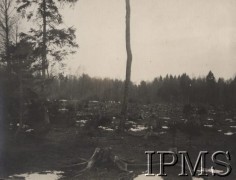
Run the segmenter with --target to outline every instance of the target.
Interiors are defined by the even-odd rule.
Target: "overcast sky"
[[[236,75],[236,0],[131,0],[131,44],[133,53],[132,74],[131,79],[135,82],[142,80],[152,80],[155,76],[170,74],[181,74],[185,72],[192,76],[196,77],[206,75],[211,69],[216,77],[221,77],[228,78]],[[125,45],[125,0],[79,0],[77,4],[71,9],[63,9],[65,24],[69,26],[73,25],[77,30],[77,34],[78,42],[80,47],[75,55],[67,61],[68,68],[70,68],[72,72],[87,73],[92,76],[124,79],[125,75],[126,56]]]

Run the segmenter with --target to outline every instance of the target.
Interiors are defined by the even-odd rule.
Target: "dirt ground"
[[[1,173],[2,177],[7,177],[8,175],[26,172],[37,172],[49,170],[62,170],[68,173],[64,174],[70,179],[80,171],[80,167],[70,168],[66,168],[67,166],[81,162],[82,162],[81,158],[89,159],[96,147],[112,147],[112,152],[121,158],[135,163],[136,164],[144,164],[144,165],[130,166],[127,170],[134,171],[138,174],[146,170],[147,157],[144,151],[151,150],[155,151],[168,150],[172,148],[170,144],[171,140],[170,136],[167,134],[160,135],[159,137],[153,137],[148,139],[138,136],[134,136],[125,134],[121,135],[114,132],[101,131],[95,137],[90,137],[78,134],[75,128],[53,128],[47,136],[42,139],[33,139],[29,138],[18,142],[11,141],[6,144],[3,160],[4,164],[1,168]],[[187,140],[181,132],[178,132],[176,146],[178,150],[187,150],[192,157],[196,158],[196,156],[200,150],[207,150],[211,152],[218,150],[229,150],[232,154],[232,158],[235,158],[235,147],[235,136],[217,136],[205,138],[203,135],[195,138],[190,148],[186,142]],[[89,179],[115,179],[114,174],[117,179],[123,174],[120,172],[111,172],[102,169],[100,170],[95,170],[81,177]],[[176,171],[179,167],[177,167],[172,171],[172,176],[176,175],[180,173],[180,169]],[[159,161],[158,156],[153,156],[153,161]],[[226,179],[232,179],[235,171],[233,168],[232,175]],[[159,172],[158,168],[153,170],[156,174]]]
[[[174,151],[187,151],[194,163],[199,152],[205,150],[210,152],[206,163],[207,167],[211,167],[211,154],[216,151],[229,151],[231,155],[231,161],[232,171],[230,176],[218,179],[226,179],[231,180],[236,179],[236,153],[235,134],[228,136],[218,132],[214,132],[209,129],[202,129],[200,133],[191,138],[191,143],[189,143],[189,139],[185,133],[179,130],[174,134],[175,142],[173,145],[173,137],[168,129],[163,133],[145,138],[146,130],[134,132],[129,131],[121,134],[114,131],[99,129],[91,134],[87,134],[81,131],[75,126],[66,127],[62,126],[52,125],[50,131],[42,137],[28,136],[24,136],[15,138],[11,137],[6,137],[2,147],[0,170],[0,178],[6,178],[14,174],[19,174],[29,172],[58,171],[63,171],[63,179],[124,179],[133,179],[140,174],[144,173],[147,169],[147,157],[144,151],[166,151],[170,150]],[[111,167],[99,167],[83,173],[79,176],[76,176],[83,167],[79,166],[72,167],[71,165],[83,162],[91,157],[96,147],[104,148],[109,147],[112,149],[112,153],[125,160],[131,162],[128,166],[129,173],[120,171]],[[173,167],[166,167],[168,176],[163,179],[191,179],[190,177],[184,178],[177,177],[181,170],[177,165]],[[159,166],[153,166],[153,173],[159,174]],[[159,157],[155,154],[152,161],[159,162]],[[216,179],[218,178],[210,175],[206,179]],[[225,169],[222,166],[218,168]]]

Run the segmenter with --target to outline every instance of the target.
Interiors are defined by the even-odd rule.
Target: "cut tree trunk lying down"
[[[127,164],[128,165],[124,160],[122,160],[117,156],[112,154],[111,148],[96,148],[93,154],[89,160],[88,159],[86,167],[82,170],[81,170],[77,176],[81,175],[82,173],[86,171],[91,170],[94,168],[112,168],[125,172],[129,172],[127,168]]]

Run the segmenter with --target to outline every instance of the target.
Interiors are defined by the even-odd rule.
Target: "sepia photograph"
[[[0,0],[0,180],[232,180],[236,179],[236,0]]]

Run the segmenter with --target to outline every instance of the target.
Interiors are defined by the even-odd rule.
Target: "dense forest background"
[[[205,103],[215,105],[235,106],[236,102],[236,77],[233,79],[224,80],[223,78],[216,79],[213,73],[210,71],[205,77],[191,78],[185,73],[179,76],[167,75],[164,77],[161,76],[157,77],[151,82],[142,81],[138,84],[132,83],[130,89],[130,96],[129,101],[135,103],[142,103],[147,104],[151,103],[166,102],[193,103]],[[124,84],[122,80],[112,79],[104,78],[106,79],[97,78],[93,78],[86,74],[84,74],[78,77],[72,75],[68,76],[59,75],[58,78],[54,79],[49,89],[50,89],[48,96],[51,99],[75,99],[79,100],[116,101],[121,101],[122,99]]]

